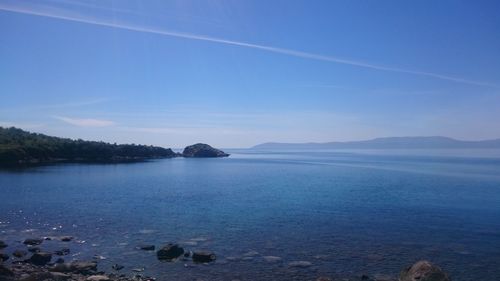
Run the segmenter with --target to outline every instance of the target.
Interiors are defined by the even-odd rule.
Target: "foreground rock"
[[[111,279],[108,276],[104,275],[92,275],[85,279],[88,281],[107,281]]]
[[[178,245],[176,244],[169,243],[157,251],[157,258],[160,260],[171,260],[175,259],[179,257],[184,253],[184,249]]]
[[[93,261],[74,261],[76,262],[69,263],[65,263],[57,264],[53,267],[49,269],[50,271],[55,272],[61,272],[63,273],[68,272],[72,272],[82,274],[91,274],[96,272],[97,270],[97,263]]]
[[[187,146],[184,150],[182,154],[185,157],[203,158],[218,157],[226,157],[230,155],[220,150],[214,148],[207,144],[198,143],[190,146]]]
[[[27,239],[22,242],[26,245],[33,246],[39,245],[44,241],[41,239]]]
[[[213,252],[203,251],[197,251],[193,253],[192,258],[193,262],[200,263],[205,263],[212,262],[216,260],[216,257],[214,253]]]
[[[8,268],[0,264],[0,280],[8,280],[14,277],[14,272]]]
[[[45,265],[51,261],[52,255],[51,253],[43,252],[40,252],[33,254],[29,260],[27,261],[35,265],[37,265],[41,266]]]
[[[1,262],[8,260],[9,258],[10,257],[6,254],[2,253],[0,253],[0,261],[3,261]]]
[[[154,281],[155,279],[150,277],[146,277],[141,275],[136,275],[128,277],[124,275],[109,274],[104,272],[97,272],[97,265],[93,262],[76,262],[62,266],[60,264],[57,269],[62,269],[64,266],[64,271],[54,271],[54,268],[43,266],[39,266],[29,263],[21,263],[11,264],[9,269],[6,265],[0,264],[0,281],[12,281],[16,280],[23,281],[64,281],[68,280],[81,281]]]
[[[407,268],[402,271],[399,278],[399,281],[451,281],[447,274],[439,267],[434,265],[428,261],[419,261]]]

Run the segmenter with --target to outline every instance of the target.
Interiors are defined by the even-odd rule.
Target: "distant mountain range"
[[[464,141],[446,137],[436,136],[432,136],[428,137],[394,137],[378,138],[370,140],[341,142],[312,143],[282,143],[270,142],[257,145],[250,149],[271,150],[305,149],[441,149],[474,148],[478,149],[495,148],[500,148],[500,139],[473,141]]]

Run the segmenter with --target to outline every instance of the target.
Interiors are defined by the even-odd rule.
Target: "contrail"
[[[256,49],[286,55],[296,57],[341,64],[383,71],[409,74],[429,77],[444,80],[473,85],[484,86],[496,88],[500,88],[500,86],[485,82],[469,80],[451,76],[434,73],[404,69],[373,64],[353,60],[349,60],[335,57],[311,53],[289,49],[263,45],[225,39],[189,33],[178,32],[148,27],[144,27],[130,24],[105,21],[71,15],[66,15],[59,13],[38,11],[32,8],[20,7],[14,7],[6,5],[0,3],[0,10],[31,15],[46,17],[101,26],[139,32],[155,34],[172,37],[203,41]]]

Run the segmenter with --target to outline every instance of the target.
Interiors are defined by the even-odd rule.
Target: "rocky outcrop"
[[[207,144],[200,143],[189,146],[187,146],[184,150],[182,154],[183,157],[194,158],[202,158],[223,157],[227,157],[230,155],[218,149],[216,149]]]
[[[200,263],[205,263],[212,262],[216,260],[216,257],[214,253],[213,252],[203,251],[195,251],[192,256],[192,258],[193,262]]]
[[[184,249],[178,245],[176,244],[169,243],[157,251],[157,258],[160,260],[165,260],[169,261],[175,259],[179,257],[184,253]]]
[[[434,265],[428,261],[419,261],[403,270],[400,274],[399,281],[451,281],[447,274],[439,267]]]

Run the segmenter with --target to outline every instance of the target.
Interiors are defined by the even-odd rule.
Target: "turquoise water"
[[[438,264],[450,273],[454,280],[496,280],[500,274],[500,153],[496,151],[437,152],[421,151],[334,151],[312,152],[254,152],[232,151],[231,157],[218,159],[168,159],[143,163],[108,165],[56,165],[17,170],[0,170],[0,239],[11,245],[6,252],[23,247],[18,241],[28,237],[70,235],[77,237],[69,246],[73,252],[65,259],[88,259],[96,255],[107,258],[100,261],[100,268],[107,271],[115,262],[127,266],[121,272],[129,274],[132,268],[145,267],[143,274],[156,276],[160,279],[191,280],[202,278],[206,280],[313,280],[319,276],[344,277],[381,274],[395,276],[403,267],[423,258]],[[139,244],[150,243],[158,246],[170,241],[179,242],[190,250],[207,249],[217,253],[217,262],[210,265],[195,265],[188,261],[169,263],[158,262],[153,253],[133,249]],[[292,261],[309,261],[312,265],[306,268],[295,268],[288,265]],[[45,241],[41,247],[51,251],[62,246],[55,241]],[[278,256],[282,261],[268,262],[263,256]]]

